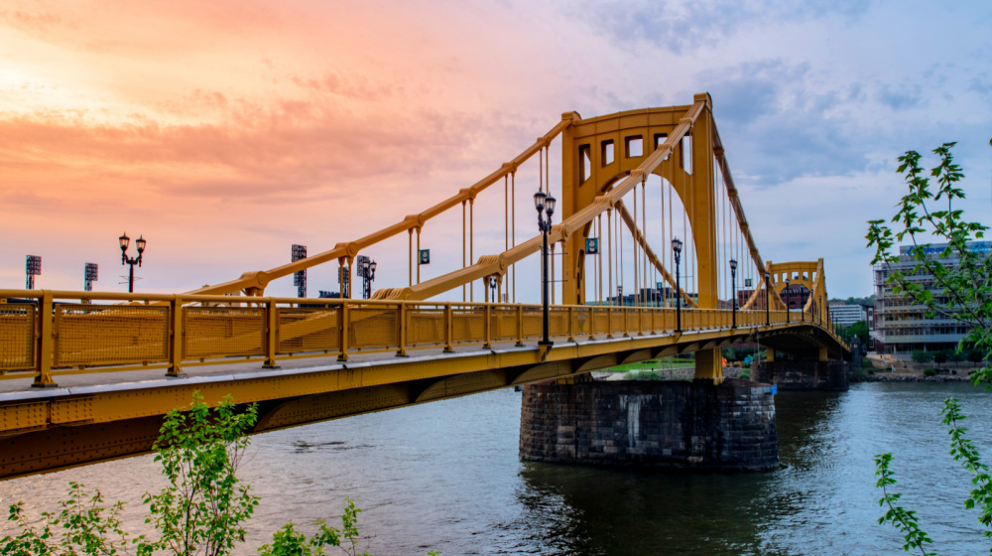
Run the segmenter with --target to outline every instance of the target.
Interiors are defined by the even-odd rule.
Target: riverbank
[[[872,374],[863,373],[858,375],[852,374],[849,378],[850,382],[942,382],[970,382],[970,377],[963,374],[939,374],[931,376],[926,376],[921,373],[891,373],[887,372],[881,373],[877,372]]]
[[[654,369],[649,369],[635,370],[623,372],[592,372],[593,379],[599,381],[647,380],[692,380],[695,375],[695,369],[692,365],[687,367]],[[724,367],[724,378],[741,378],[741,373],[745,372],[745,368],[733,366]]]

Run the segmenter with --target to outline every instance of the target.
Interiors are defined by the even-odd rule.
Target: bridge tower
[[[692,105],[634,110],[586,120],[579,119],[572,113],[565,113],[562,118],[573,118],[572,124],[562,134],[562,219],[566,219],[589,205],[636,169],[657,147],[668,141],[675,128],[686,119]],[[657,166],[654,173],[670,183],[685,207],[695,245],[699,308],[718,309],[714,152],[712,101],[708,93],[700,93],[693,98],[706,104],[689,131],[691,148],[685,149],[685,141],[678,141],[669,159]],[[565,239],[563,262],[563,302],[567,304],[585,304],[585,239],[590,237],[591,225]],[[722,357],[718,348],[699,350],[696,354],[696,379],[722,380]]]

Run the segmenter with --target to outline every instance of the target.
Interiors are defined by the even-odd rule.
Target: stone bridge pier
[[[849,388],[848,373],[850,369],[850,363],[841,359],[829,359],[825,348],[821,348],[819,357],[815,358],[796,357],[785,359],[776,359],[773,350],[768,350],[769,357],[764,361],[755,362],[752,366],[752,378],[757,381],[775,385],[782,390],[812,390],[845,391]]]
[[[593,381],[565,384],[551,382],[527,385],[523,393],[520,441],[520,460],[587,465],[629,466],[712,471],[759,471],[779,468],[773,386],[729,378],[718,385],[711,380],[677,381]]]

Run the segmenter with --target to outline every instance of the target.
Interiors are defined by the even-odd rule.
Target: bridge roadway
[[[684,311],[685,332],[643,329],[586,334],[571,341],[558,325],[551,350],[538,346],[536,340],[491,342],[488,348],[477,344],[428,347],[399,357],[393,352],[347,351],[347,361],[338,361],[340,354],[289,354],[277,360],[278,368],[263,368],[264,357],[225,357],[203,366],[185,362],[182,377],[163,376],[166,366],[130,367],[95,366],[77,370],[50,371],[58,386],[33,389],[31,373],[7,373],[0,382],[0,478],[40,472],[148,452],[157,435],[164,413],[188,404],[196,390],[212,405],[229,394],[238,403],[259,403],[259,417],[255,433],[470,394],[519,384],[572,377],[611,366],[674,354],[709,350],[747,339],[790,352],[824,356],[841,356],[846,349],[828,329],[796,319],[809,317],[793,311],[790,325],[785,323],[785,312],[772,311],[765,326],[765,311],[738,312],[738,323],[751,322],[749,327],[705,323],[730,317],[730,311],[710,311],[707,319],[700,319],[701,310]],[[638,309],[643,314],[674,316],[672,309]],[[619,308],[597,310],[621,312]]]

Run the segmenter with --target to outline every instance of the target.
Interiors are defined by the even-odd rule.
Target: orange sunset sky
[[[125,1],[3,1],[0,11],[0,288],[24,288],[24,255],[44,257],[38,288],[81,289],[84,262],[101,265],[97,291],[123,291],[117,235],[145,236],[149,246],[136,291],[178,292],[289,262],[290,243],[306,244],[312,255],[418,212],[480,179],[523,150],[572,109],[587,117],[634,108],[690,103],[694,92],[712,93],[715,116],[762,255],[777,261],[826,257],[832,295],[870,295],[864,221],[891,214],[902,189],[894,158],[907,149],[925,150],[954,139],[968,178],[969,216],[989,220],[992,122],[992,56],[988,41],[992,12],[987,2],[958,3],[948,8],[929,3],[830,2],[798,10],[789,2],[756,2],[727,8],[708,2],[577,2]],[[459,212],[428,227],[423,240],[435,260],[425,278],[461,264]],[[480,210],[476,255],[502,251],[502,188]],[[381,263],[376,288],[406,284],[405,236],[369,252]],[[536,234],[529,195],[537,188],[536,168],[518,177],[518,240]],[[309,293],[336,288],[333,266],[311,271]],[[289,277],[269,287],[274,295],[292,295]],[[552,184],[559,152],[552,148]]]

